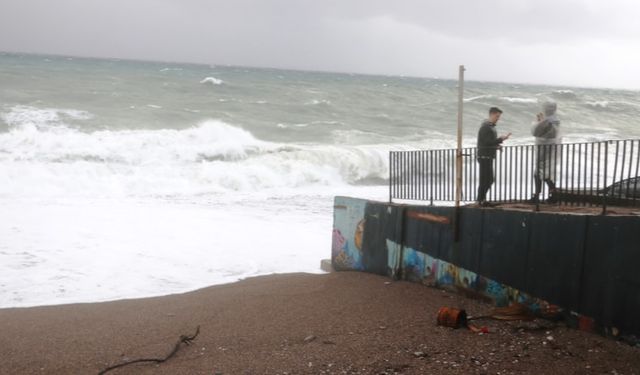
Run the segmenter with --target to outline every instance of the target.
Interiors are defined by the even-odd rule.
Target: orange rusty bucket
[[[465,310],[447,307],[441,307],[438,311],[437,320],[437,324],[443,326],[454,328],[458,328],[463,327],[467,325],[467,315]]]

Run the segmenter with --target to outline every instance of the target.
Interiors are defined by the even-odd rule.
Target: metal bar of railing
[[[622,142],[623,144],[622,148],[623,150],[621,156],[620,177],[621,182],[624,178],[624,173],[626,158],[626,150],[627,142],[626,140]],[[614,189],[614,191],[618,190],[617,196],[617,198],[622,198],[622,184],[621,186],[620,184],[619,189]],[[614,184],[615,182],[615,174],[614,176]]]
[[[593,195],[593,187],[594,167],[594,158],[595,152],[594,154],[595,143],[591,143],[591,153],[590,151],[591,161],[590,176],[589,189],[589,195]],[[589,200],[589,206],[593,206],[593,202]]]
[[[455,173],[456,167],[456,154],[457,150],[453,149],[449,152],[450,172],[450,196],[453,201],[457,200],[456,199],[456,171]]]
[[[418,194],[418,200],[423,201],[424,199],[424,188],[425,184],[423,183],[424,175],[424,151],[418,151],[418,171],[417,175],[418,187],[417,186]]]
[[[615,155],[614,170],[612,176],[613,176],[612,181],[612,185],[615,181],[615,176],[617,175],[618,165],[619,146],[619,140],[614,142],[616,143]]]
[[[432,154],[433,154],[430,150],[427,154],[429,159],[429,177],[428,177],[431,183],[430,182],[429,189],[429,198],[430,202],[434,202],[434,185],[433,181],[434,171],[434,166]]]
[[[407,168],[407,199],[413,199],[412,195],[413,183],[412,179],[413,179],[412,167],[414,162],[413,159],[414,155],[412,151],[407,154],[408,159]]]
[[[451,198],[454,202],[456,199],[456,155],[455,155],[457,151],[452,149],[449,153],[450,169],[450,176]]]
[[[577,173],[577,177],[576,186],[580,187],[581,185],[581,174],[582,168],[581,170],[582,154],[582,144],[578,144],[578,152]],[[579,201],[578,200],[578,205],[581,205]]]
[[[638,156],[636,159],[636,176],[633,181],[633,203],[635,207],[636,201],[636,200],[640,198],[640,186],[638,186],[640,183],[640,173],[639,175],[640,169],[640,140],[637,141],[638,145]]]
[[[447,189],[448,187],[446,183],[447,179],[447,175],[448,171],[446,157],[446,150],[442,150],[441,153],[441,170],[442,172],[440,176],[440,185],[442,186],[441,193],[441,200],[445,201],[449,200],[447,198]]]
[[[389,171],[388,176],[389,182],[388,180],[389,190],[389,202],[391,203],[393,199],[393,188],[392,184],[393,180],[392,165],[392,152],[389,152],[388,160],[389,166]]]
[[[600,171],[601,165],[601,158],[602,160],[601,152],[602,144],[603,143],[599,142],[597,144],[597,150],[598,155],[597,160],[597,170]],[[596,184],[596,188],[599,192],[601,190],[600,181],[600,173],[596,173],[597,179]]]
[[[435,198],[437,201],[441,200],[441,192],[440,175],[442,167],[441,164],[440,150],[438,150],[433,153],[436,167],[436,172],[434,176],[436,189]]]
[[[503,200],[502,191],[502,185],[504,177],[503,164],[504,157],[503,156],[501,150],[499,154],[497,152],[497,160],[496,158],[497,164],[498,178],[495,183],[495,186],[497,194],[497,198],[498,202]]]
[[[509,154],[509,189],[508,198],[506,199],[512,200],[513,198],[513,176],[514,172],[513,167],[513,149],[508,147],[507,151]]]
[[[524,146],[524,151],[525,159],[524,163],[527,173],[525,173],[525,183],[524,181],[525,187],[525,197],[527,194],[528,190],[527,190],[530,185],[531,173],[529,173],[530,169],[529,160],[530,146]]]
[[[628,173],[627,178],[625,193],[625,198],[629,197],[629,189],[631,181],[631,174],[633,162],[634,144],[633,142],[630,142],[629,163]]]
[[[455,173],[456,167],[456,154],[457,150],[453,149],[449,151],[450,181],[450,199],[454,201],[455,201],[456,197],[456,171]]]
[[[418,151],[414,151],[413,154],[413,190],[411,193],[413,199],[419,199],[418,196],[418,185],[417,187],[418,181]]]
[[[607,178],[608,164],[609,152],[608,150],[609,142],[604,143],[604,167],[603,186],[603,190],[602,211],[602,215],[606,214],[608,189],[606,189],[607,185]]]
[[[403,152],[401,161],[402,163],[402,182],[401,186],[402,190],[402,197],[403,199],[407,199],[407,194],[408,184],[407,180],[408,176],[408,172],[406,168],[406,166],[408,159],[408,154]]]

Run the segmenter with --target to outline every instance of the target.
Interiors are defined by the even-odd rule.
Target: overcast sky
[[[467,68],[467,79],[478,80],[640,89],[640,1],[634,0],[354,0],[0,0],[0,50],[65,55],[124,58],[364,73],[457,78],[457,65],[464,64]]]

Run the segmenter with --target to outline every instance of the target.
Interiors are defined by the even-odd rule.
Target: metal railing
[[[496,202],[520,202],[530,200],[535,192],[535,175],[552,180],[555,184],[554,199],[564,204],[587,205],[640,205],[640,140],[615,140],[586,143],[578,143],[551,145],[526,145],[501,147],[497,152],[494,162],[495,180],[487,196],[488,200]],[[456,149],[417,151],[391,151],[389,157],[389,199],[430,201],[455,201],[456,191],[456,177],[455,173]],[[464,148],[462,168],[462,201],[471,202],[476,200],[479,178],[479,170],[477,160],[478,148]],[[540,199],[550,197],[549,185],[543,183]]]

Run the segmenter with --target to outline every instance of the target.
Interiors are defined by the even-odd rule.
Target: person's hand
[[[507,140],[511,135],[513,133],[509,133],[507,134],[502,136],[499,138],[503,141]]]
[[[544,114],[542,113],[538,113],[537,116],[537,121],[539,122],[543,120],[544,118]]]

